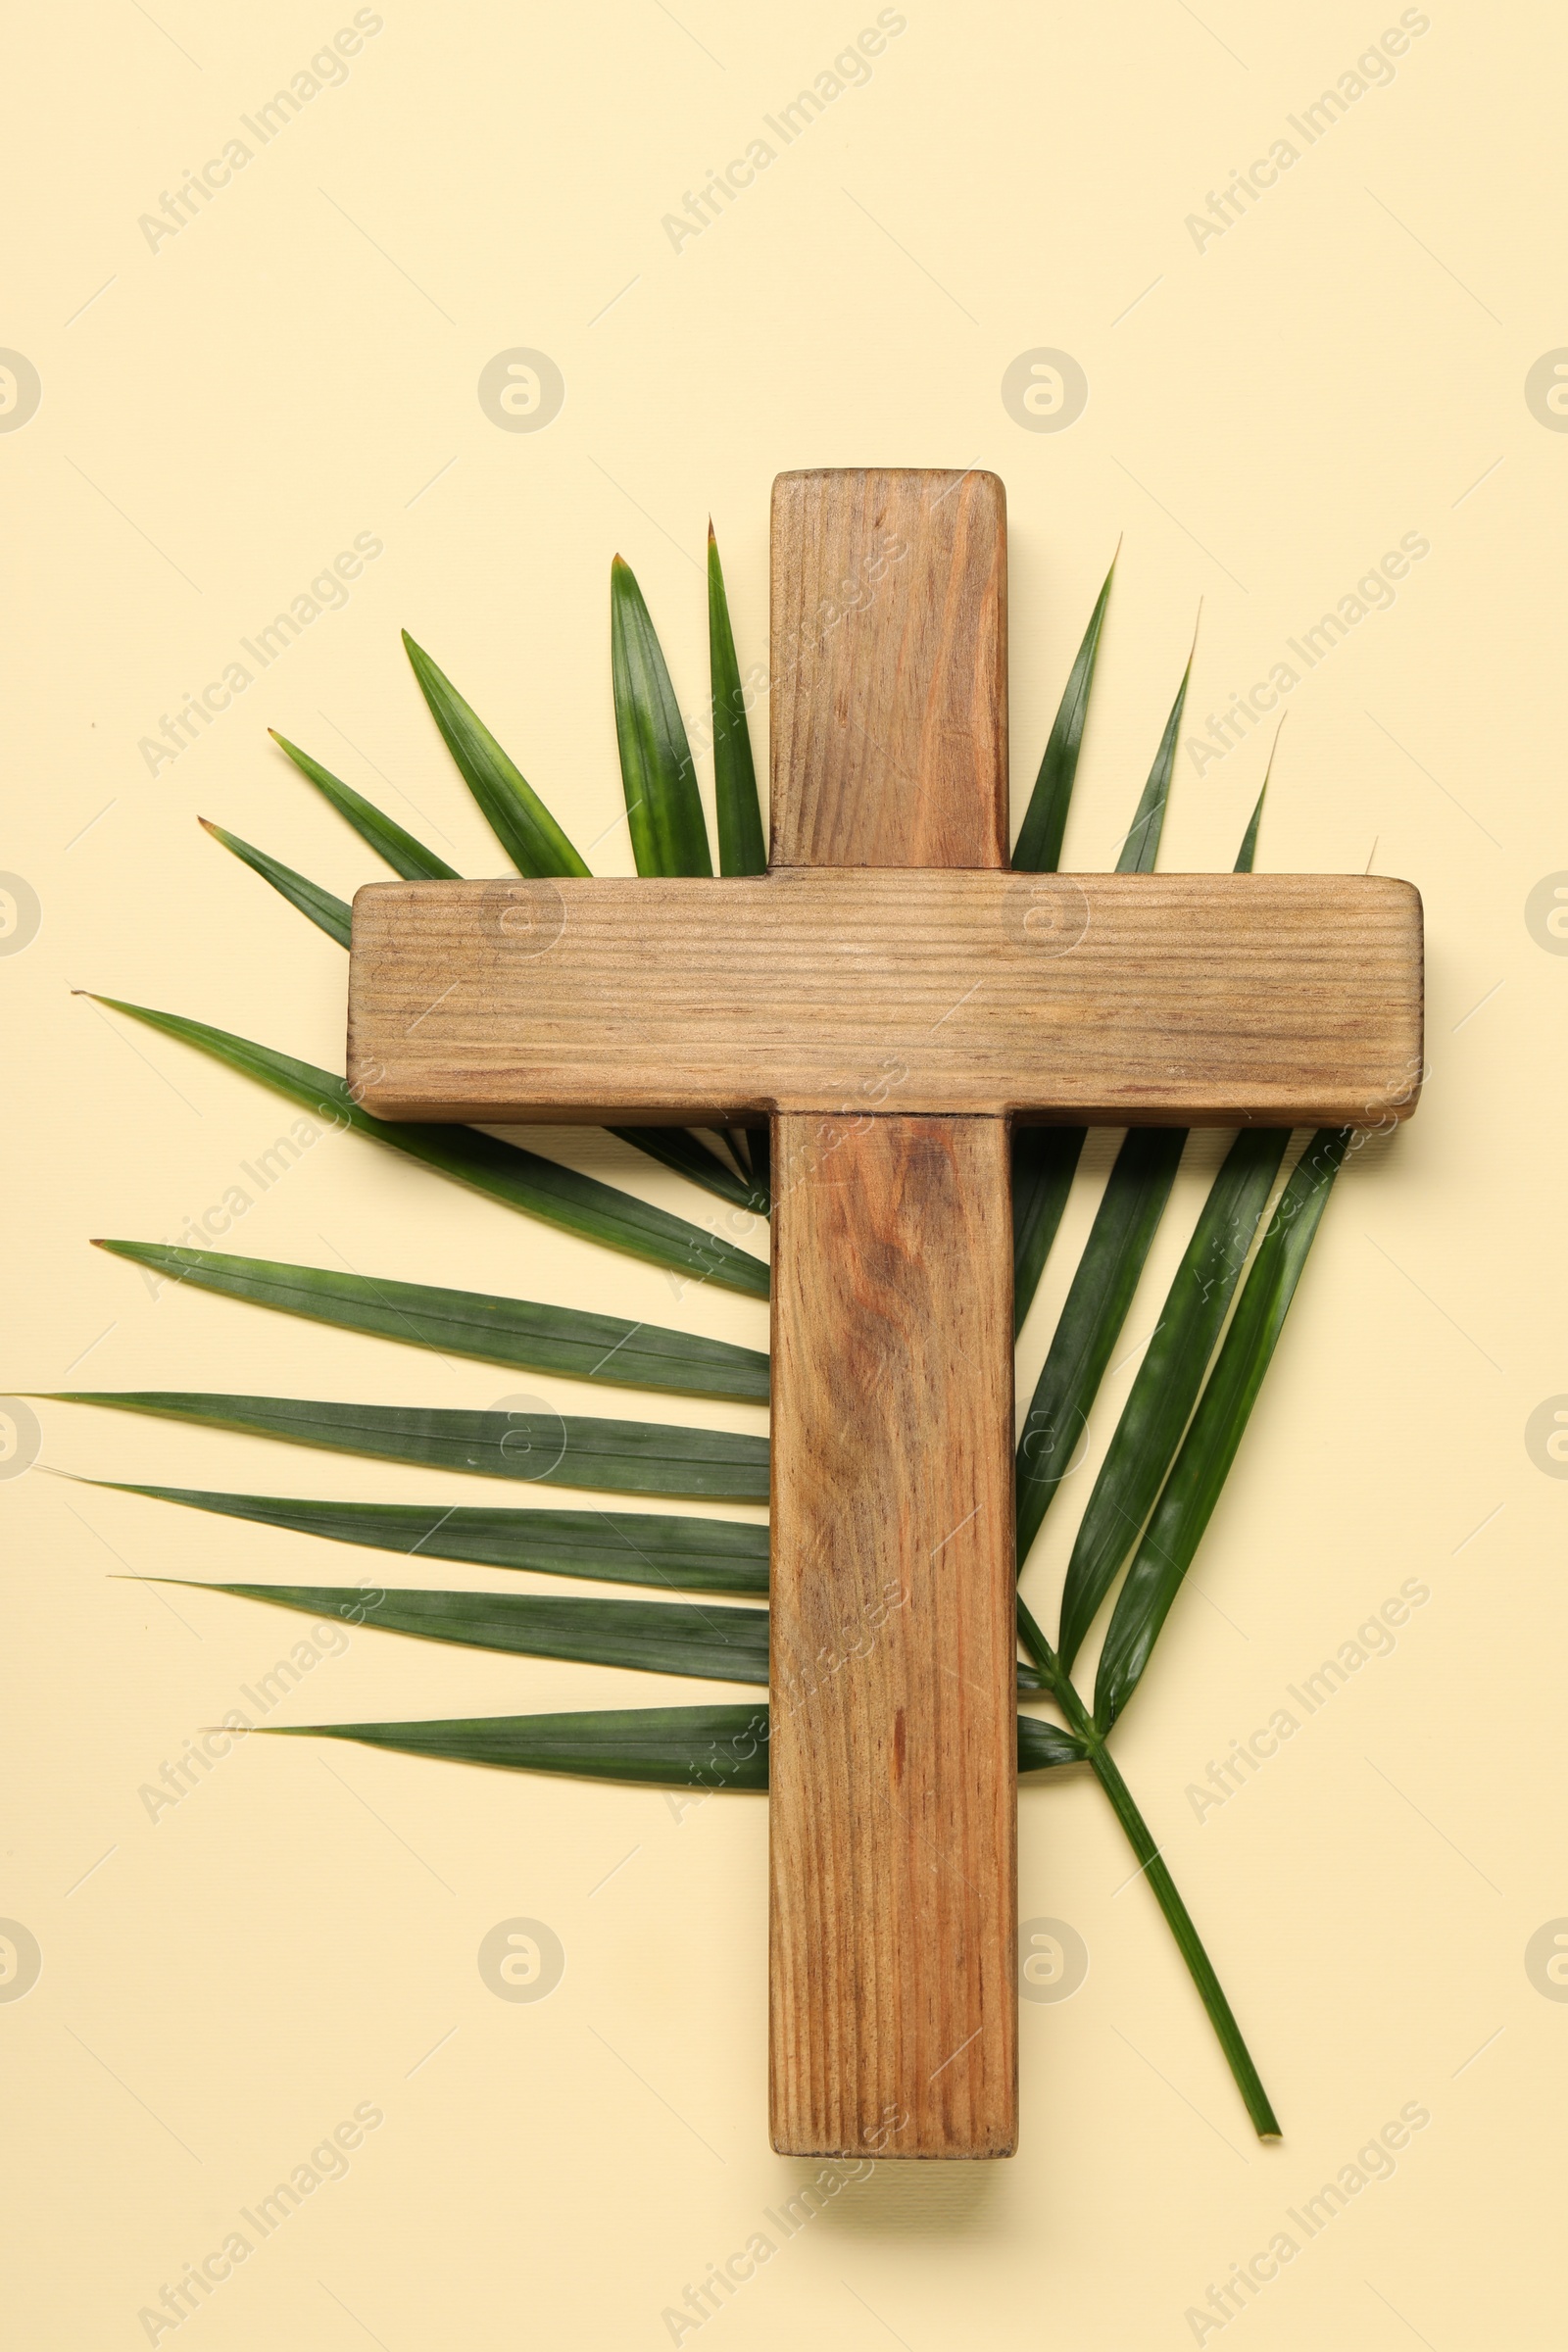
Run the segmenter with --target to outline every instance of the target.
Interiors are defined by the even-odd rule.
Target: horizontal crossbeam
[[[1140,1124],[1382,1124],[1414,1108],[1421,1062],[1421,906],[1410,884],[1381,877],[1058,874],[815,868],[726,880],[523,880],[368,885],[355,899],[349,1080],[372,1115],[415,1120],[745,1123],[780,1111],[984,1114]]]

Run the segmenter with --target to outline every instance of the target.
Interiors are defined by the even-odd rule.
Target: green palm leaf
[[[328,936],[346,949],[350,946],[351,906],[303,875],[208,819],[197,818],[203,829],[261,876]]]
[[[1060,1639],[1061,1664],[1069,1670],[1101,1601],[1137,1537],[1181,1438],[1289,1136],[1287,1131],[1256,1130],[1239,1137],[1216,1178],[1169,1296],[1079,1529],[1064,1588]],[[1251,872],[1273,754],[1258,800],[1239,850],[1234,871]]]
[[[767,1499],[767,1440],[735,1433],[592,1417],[375,1404],[188,1392],[53,1393],[51,1400],[91,1404],[189,1422],[401,1463],[605,1491],[748,1502]]]
[[[1086,1128],[1040,1127],[1015,1129],[1011,1146],[1011,1200],[1014,1256],[1014,1333],[1020,1330],[1031,1305],[1063,1212],[1087,1134]]]
[[[1015,870],[1054,871],[1057,868],[1076,774],[1100,642],[1115,569],[1113,557],[1071,669],[1012,855],[1011,863]]]
[[[1252,872],[1261,819],[1274,761],[1287,712],[1281,719],[1272,744],[1262,785],[1238,854],[1233,871],[1239,872]]]
[[[1250,1130],[1239,1134],[1216,1177],[1164,1304],[1158,1326],[1144,1357],[1078,1530],[1064,1587],[1058,1655],[1068,1671],[1118,1569],[1137,1540],[1183,1434],[1288,1141],[1286,1130]]]
[[[266,1727],[268,1736],[339,1739],[401,1752],[503,1768],[552,1772],[577,1777],[687,1788],[697,1795],[723,1789],[766,1789],[769,1709],[760,1703],[673,1708],[610,1710],[475,1719]],[[1084,1751],[1071,1735],[1029,1717],[1018,1718],[1018,1767],[1021,1773],[1080,1761]]]
[[[694,1132],[678,1127],[619,1127],[607,1130],[623,1142],[732,1205],[754,1214],[767,1215],[769,1205],[765,1190],[729,1168]]]
[[[107,997],[93,999],[212,1055],[281,1094],[334,1126],[359,1133],[490,1197],[589,1240],[599,1241],[699,1281],[709,1280],[753,1297],[766,1298],[769,1272],[761,1261],[689,1223],[589,1176],[467,1127],[372,1120],[353,1099],[343,1079],[300,1060],[200,1022]]]
[[[1171,1190],[1186,1136],[1185,1129],[1131,1129],[1120,1148],[1042,1368],[1019,1442],[1017,1460],[1017,1538],[1019,1564],[1025,1559],[1079,1443]]]
[[[710,1603],[638,1602],[473,1592],[218,1583],[173,1579],[146,1579],[275,1603],[323,1619],[339,1617],[365,1627],[485,1649],[765,1686],[768,1681],[768,1611],[716,1607]],[[1019,1690],[1036,1692],[1043,1686],[1036,1671],[1020,1663],[1016,1673]]]
[[[590,870],[514,763],[426,653],[404,631],[403,641],[422,695],[458,767],[491,828],[519,871],[531,877],[585,876]]]
[[[315,1538],[415,1556],[662,1589],[766,1595],[768,1588],[768,1533],[766,1525],[737,1520],[587,1510],[373,1503],[258,1495],[119,1482],[83,1482]]]
[[[611,584],[612,695],[628,825],[638,873],[645,876],[708,876],[712,872],[710,845],[689,744],[664,659],[643,596],[629,567],[618,556],[612,561]]]
[[[188,1580],[152,1580],[270,1602],[324,1619],[341,1618],[365,1627],[472,1647],[765,1686],[768,1678],[768,1619],[766,1610],[665,1601],[637,1601],[450,1592],[242,1584],[198,1584]]]
[[[1018,1561],[1023,1561],[1076,1446],[1170,1194],[1187,1130],[1130,1130],[1120,1151],[1048,1355],[1020,1443],[1018,1477]],[[1117,870],[1152,872],[1168,801],[1171,761],[1192,664],[1191,656],[1162,742]],[[1074,1604],[1072,1656],[1088,1626],[1077,1612],[1102,1573],[1102,1557]],[[1262,795],[1238,857],[1236,871],[1250,870],[1262,802]],[[1152,1470],[1154,1487],[1169,1462],[1168,1451]],[[1098,1541],[1107,1540],[1108,1526],[1099,1522]],[[1124,1448],[1118,1478],[1132,1459]],[[1166,1402],[1172,1411],[1179,1397],[1174,1390]],[[1107,1586],[1100,1582],[1095,1606]],[[1103,1509],[1114,1508],[1109,1491]]]
[[[768,1358],[763,1352],[621,1318],[501,1297],[205,1251],[170,1245],[102,1240],[94,1245],[171,1280],[331,1325],[463,1356],[622,1386],[764,1401],[768,1394]]]
[[[612,681],[617,740],[634,858],[640,876],[711,876],[710,845],[689,743],[660,643],[638,584],[628,566],[617,556],[612,564]],[[612,1133],[752,1214],[767,1213],[766,1187],[734,1175],[697,1137],[683,1129],[616,1128]],[[720,741],[715,704],[715,773],[719,782],[720,843],[733,838],[738,808],[744,810],[741,766],[748,776],[758,841],[760,833],[744,713],[737,701],[739,735],[727,725]],[[710,615],[713,629],[715,551],[710,546]],[[716,591],[722,627],[728,629],[721,577]],[[734,649],[730,641],[727,660],[734,668]]]
[[[1069,675],[1010,862],[1016,870],[1055,871],[1057,866],[1074,785],[1101,637],[1115,568],[1113,558]],[[1014,1129],[1011,1148],[1011,1184],[1014,1250],[1014,1330],[1020,1330],[1031,1305],[1065,1205],[1088,1131],[1084,1127]]]
[[[729,1131],[732,1148],[750,1166],[753,1182],[759,1198],[758,1214],[771,1214],[770,1182],[770,1125],[765,1123],[760,1127]]]
[[[1097,1680],[1095,1720],[1106,1732],[1128,1703],[1218,1499],[1278,1339],[1350,1135],[1349,1129],[1319,1129],[1291,1175],[1250,1272],[1220,1353],[1112,1613]]]
[[[1242,842],[1233,870],[1239,873],[1252,871],[1255,852],[1266,794],[1268,780],[1266,776]]]
[[[720,873],[727,876],[764,872],[767,858],[745,702],[716,541],[710,521],[707,570],[709,605],[710,685],[714,773]]]
[[[1131,827],[1123,843],[1116,868],[1118,872],[1152,873],[1170,789],[1172,767],[1191,673],[1193,657],[1191,653]]]
[[[1020,1714],[1017,1719],[1017,1767],[1020,1774],[1085,1761],[1088,1754],[1087,1746],[1077,1736],[1052,1723]]]
[[[766,1749],[768,1709],[757,1702],[678,1708],[621,1709],[492,1718],[265,1728],[269,1736],[333,1738],[408,1753],[468,1763],[686,1788],[698,1794],[716,1789],[764,1789],[767,1784]]]
[[[1102,1784],[1177,1938],[1259,2132],[1278,2130],[1229,2007],[1156,1846],[1103,1742],[1142,1671],[1234,1457],[1348,1135],[1325,1130],[1297,1166],[1246,1282],[1237,1281],[1284,1146],[1279,1135],[1244,1134],[1215,1181],[1092,1494],[1069,1569],[1058,1656],[1019,1600],[1020,1690],[1044,1690],[1067,1725],[1018,1719],[1020,1771],[1087,1761]],[[165,1392],[69,1397],[416,1465],[623,1492],[760,1502],[768,1492],[765,1440],[646,1423]],[[531,1302],[130,1242],[104,1246],[174,1280],[448,1353],[590,1379],[761,1400],[767,1364],[758,1352]],[[765,1593],[768,1533],[755,1522],[633,1512],[363,1503],[134,1485],[125,1491],[240,1520],[383,1551],[701,1593]],[[768,1270],[758,1258],[608,1186],[472,1129],[372,1122],[330,1073],[184,1018],[100,999],[271,1087],[322,1120],[358,1131],[499,1200],[684,1275],[765,1298]],[[686,1603],[227,1584],[208,1588],[468,1645],[760,1683],[766,1672],[767,1612]],[[754,1705],[300,1728],[411,1752],[693,1788],[765,1786],[768,1714]],[[1024,1558],[1097,1394],[1171,1188],[1184,1135],[1146,1129],[1124,1140],[1050,1348],[1020,1443],[1019,1557]],[[628,820],[639,873],[710,874],[712,861],[689,747],[665,663],[637,582],[617,558],[612,573],[612,685]],[[478,806],[522,873],[586,875],[586,865],[509,758],[427,656],[405,638],[420,690]],[[723,576],[710,529],[708,582],[719,863],[724,874],[763,870],[763,829]],[[1070,673],[1013,856],[1020,870],[1057,867],[1115,564],[1111,564]],[[1083,1130],[1033,1129],[1014,1137],[1012,1192],[1016,1306],[1021,1323],[1058,1227],[1085,1138]],[[734,1168],[694,1132],[628,1128],[623,1140],[736,1207],[766,1209],[768,1135],[730,1135]],[[308,756],[277,737],[293,763],[398,874],[449,878],[454,869]],[[1192,668],[1190,657],[1117,869],[1153,871]],[[329,936],[348,945],[350,909],[305,875],[213,824],[207,829]],[[1067,1669],[1134,1543],[1134,1562],[1112,1615],[1092,1719]],[[1236,863],[1251,870],[1268,774]],[[1230,1300],[1236,1311],[1201,1386]]]
[[[404,879],[458,879],[458,872],[367,799],[274,730],[270,730],[272,740],[352,827]]]

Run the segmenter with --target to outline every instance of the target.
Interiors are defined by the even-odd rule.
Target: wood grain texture
[[[1004,867],[1008,863],[1005,497],[1000,478],[987,472],[869,469],[788,472],[775,479],[772,510],[771,866]]]
[[[984,2157],[1010,2154],[1016,2137],[1015,1664],[1013,1603],[1011,1250],[1006,1126],[1001,1119],[781,1117],[775,1121],[770,1819],[771,2086],[774,2145],[786,2152]]]
[[[1008,2155],[1016,2142],[1016,1863],[1010,1229],[1005,1121],[902,1116],[901,1060],[855,1004],[870,936],[901,940],[930,867],[999,869],[1007,863],[1004,501],[994,476],[860,472],[781,476],[773,497],[772,875],[737,911],[741,935],[770,942],[774,1001],[814,1058],[808,1095],[866,1116],[773,1116],[774,1330],[770,1813],[770,2102],[773,2144],[783,2152],[967,2158]],[[967,975],[920,1028],[929,1037],[973,987]],[[791,1098],[764,1076],[769,1048],[753,1067],[773,1106]],[[972,951],[974,906],[958,952]]]
[[[1009,2154],[1016,2137],[1015,1675],[1008,1116],[1147,1123],[1374,1124],[1414,1107],[1421,1058],[1421,903],[1409,886],[1378,877],[1011,875],[1006,869],[1005,525],[1002,485],[985,474],[865,470],[783,475],[774,489],[771,871],[754,879],[381,884],[354,902],[349,1083],[372,1114],[418,1119],[772,1123],[774,1189],[770,2074],[773,2144],[785,2153],[973,2158]]]
[[[1421,1060],[1421,904],[1411,885],[1380,877],[1039,874],[835,869],[735,879],[380,884],[355,900],[349,1075],[368,1110],[386,1117],[630,1122],[760,1117],[773,1110],[1005,1113],[1118,1123],[1374,1124],[1413,1108]]]

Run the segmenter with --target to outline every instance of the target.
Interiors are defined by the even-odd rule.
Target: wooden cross
[[[771,865],[756,878],[391,883],[361,891],[354,911],[348,1077],[368,1112],[395,1119],[771,1125],[774,1187],[771,1607],[771,2111],[774,2147],[789,2153],[984,2158],[1011,2153],[1016,2135],[1014,1435],[1009,1121],[1373,1126],[1408,1112],[1420,1064],[1420,903],[1409,884],[1379,878],[1011,873],[1008,869],[1004,500],[989,473],[854,469],[781,475],[772,500]]]

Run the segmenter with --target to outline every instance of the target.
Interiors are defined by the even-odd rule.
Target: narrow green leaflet
[[[1130,1129],[1118,1153],[1050,1346],[1019,1442],[1017,1461],[1017,1541],[1020,1565],[1026,1557],[1060,1482],[1068,1472],[1169,1196],[1186,1137],[1185,1129]]]
[[[1075,1735],[1057,1726],[1034,1717],[1019,1715],[1017,1719],[1017,1769],[1021,1774],[1084,1761],[1089,1753],[1087,1747]]]
[[[616,731],[635,862],[641,875],[709,877],[713,868],[689,743],[659,640],[635,577],[618,557],[612,565],[612,672]],[[765,1189],[744,1181],[722,1163],[702,1140],[684,1129],[612,1129],[612,1133],[734,1205],[758,1214],[767,1211]],[[740,794],[738,766],[744,760],[758,843],[761,833],[744,711],[740,710],[738,743],[733,726],[719,734],[715,709],[715,771],[718,777],[721,856],[727,830],[732,836]],[[716,552],[710,546],[710,627]],[[720,577],[717,591],[726,636],[728,625]],[[723,870],[761,870],[766,856],[759,854],[756,866]],[[728,662],[734,668],[733,641],[728,642]]]
[[[358,1626],[492,1650],[759,1685],[768,1681],[768,1612],[687,1602],[562,1598],[524,1594],[244,1584],[196,1584],[189,1580],[150,1580],[270,1602],[325,1619],[342,1618]]]
[[[639,875],[710,877],[712,871],[709,841],[688,740],[658,637],[634,575],[617,556],[612,566],[612,662],[613,705],[629,828]],[[765,1211],[765,1194],[737,1176],[696,1136],[681,1128],[611,1130],[643,1152],[742,1209]],[[727,784],[737,755],[733,742],[726,742],[719,773]],[[741,729],[748,767],[751,759],[742,716]],[[721,792],[721,845],[727,816]]]
[[[96,1246],[176,1282],[332,1325],[463,1356],[627,1387],[760,1400],[768,1395],[768,1357],[760,1351],[612,1316],[500,1297],[167,1246],[107,1239]]]
[[[1261,788],[1239,851],[1233,871],[1238,873],[1253,871],[1260,824],[1273,765],[1285,720],[1282,715],[1270,752]]]
[[[741,682],[722,571],[712,525],[710,521],[707,564],[714,776],[720,871],[725,876],[764,872],[767,858],[743,686]]]
[[[1022,1565],[1058,1485],[1067,1473],[1166,1202],[1186,1139],[1186,1130],[1133,1129],[1120,1149],[1047,1355],[1019,1443],[1017,1462],[1017,1557]],[[1177,730],[1188,683],[1185,674],[1158,755],[1119,859],[1118,871],[1152,871],[1162,832]],[[1060,1146],[1076,1167],[1078,1147]]]
[[[405,631],[402,638],[418,686],[454,760],[489,825],[520,872],[529,876],[586,876],[590,870],[518,768],[430,658]]]
[[[1095,1717],[1102,1732],[1108,1731],[1131,1697],[1219,1496],[1272,1355],[1351,1131],[1319,1129],[1291,1175],[1252,1264],[1215,1365],[1115,1606],[1098,1671]]]
[[[769,1678],[768,1611],[693,1603],[574,1599],[478,1592],[212,1583],[173,1579],[146,1579],[276,1603],[322,1618],[341,1617],[359,1626],[487,1649],[766,1686]],[[1035,1669],[1019,1664],[1016,1683],[1020,1691],[1037,1692],[1044,1687]]]
[[[1233,870],[1238,873],[1252,871],[1268,780],[1266,776],[1242,842]]]
[[[580,1712],[473,1719],[266,1727],[266,1736],[339,1739],[411,1754],[496,1767],[551,1772],[586,1778],[688,1788],[699,1795],[725,1790],[761,1790],[767,1787],[768,1707],[752,1704]],[[1019,1717],[1019,1771],[1079,1761],[1082,1751],[1071,1736],[1051,1725]]]
[[[587,1510],[377,1503],[269,1496],[119,1482],[83,1482],[311,1537],[413,1556],[662,1589],[765,1595],[768,1590],[768,1530],[764,1524],[725,1519]]]
[[[1085,1128],[1014,1128],[1011,1152],[1011,1194],[1014,1262],[1014,1334],[1022,1328],[1067,1201],[1087,1132]]]
[[[210,820],[198,818],[203,829],[266,880],[308,918],[345,949],[350,945],[351,906],[290,867]]]
[[[768,1208],[766,1193],[754,1182],[744,1180],[692,1132],[678,1127],[616,1127],[608,1131],[653,1159],[732,1205],[764,1216]]]
[[[770,1150],[771,1134],[770,1125],[764,1123],[761,1127],[736,1131],[740,1137],[740,1150],[749,1158],[753,1179],[765,1204],[761,1214],[770,1211]]]
[[[1122,846],[1115,870],[1126,873],[1152,873],[1171,785],[1172,766],[1192,669],[1191,654],[1132,824]]]
[[[700,1795],[717,1789],[762,1790],[767,1785],[768,1709],[760,1703],[581,1712],[489,1718],[265,1728],[270,1736],[332,1738],[445,1760],[686,1788]]]
[[[1042,1631],[1020,1596],[1016,1610],[1018,1634],[1065,1716],[1128,1840],[1138,1859],[1138,1872],[1159,1905],[1204,2007],[1255,2130],[1263,2139],[1279,2139],[1281,2130],[1226,1995],[1162,1855],[1105,1741],[1099,1735],[1070,1677],[1061,1671]]]
[[[403,879],[458,879],[457,871],[359,793],[274,730],[269,732],[287,757],[354,829]]]
[[[612,696],[628,823],[638,874],[646,876],[711,876],[711,857],[691,752],[668,672],[644,598],[629,567],[618,556],[612,560],[611,585]]]
[[[697,1281],[709,1281],[759,1298],[768,1296],[768,1268],[762,1261],[697,1227],[615,1188],[469,1127],[375,1121],[355,1102],[343,1079],[300,1060],[200,1022],[107,997],[95,1000],[213,1055],[243,1074],[270,1087],[334,1127],[362,1134],[490,1197],[586,1239],[616,1248]]]
[[[1211,1190],[1137,1378],[1078,1532],[1064,1589],[1059,1650],[1062,1668],[1069,1670],[1096,1612],[1138,1535],[1174,1456],[1288,1140],[1288,1132],[1259,1130],[1238,1138]],[[1235,871],[1251,871],[1268,774],[1236,860]]]
[[[1053,727],[1011,860],[1014,870],[1055,871],[1057,866],[1073,790],[1098,652],[1115,567],[1113,558],[1073,664]],[[1032,1303],[1067,1200],[1088,1130],[1081,1128],[1015,1128],[1011,1146],[1011,1183],[1014,1252],[1014,1330],[1020,1330]]]
[[[416,1407],[190,1392],[131,1391],[54,1393],[51,1400],[86,1403],[190,1422],[386,1460],[511,1479],[617,1492],[736,1501],[764,1501],[768,1495],[767,1440],[743,1434],[560,1414]]]
[[[767,1528],[750,1523],[646,1514],[487,1509],[318,1502],[101,1481],[72,1482],[165,1500],[307,1535],[354,1543],[407,1556],[444,1558],[506,1569],[522,1569],[675,1591],[766,1594],[768,1588]],[[213,1585],[202,1588],[284,1599],[293,1592],[313,1596],[290,1604],[347,1616],[376,1626],[391,1622],[367,1606],[364,1595],[378,1589],[363,1584],[352,1588]],[[760,1671],[752,1680],[766,1681],[765,1612],[740,1612],[760,1645]],[[1035,1667],[1019,1662],[1016,1685],[1021,1693],[1041,1692],[1048,1687]],[[700,1648],[678,1649],[672,1671],[707,1672]],[[392,1593],[390,1603],[446,1596]],[[466,1603],[488,1602],[489,1595],[458,1595]],[[395,1630],[419,1633],[433,1628],[401,1624]],[[706,1608],[698,1613],[705,1625],[715,1613]],[[718,1610],[718,1622],[737,1613]]]
[[[1070,672],[1010,861],[1015,870],[1056,871],[1078,764],[1100,641],[1115,570],[1113,558]]]
[[[1166,1298],[1158,1326],[1141,1364],[1078,1530],[1064,1587],[1058,1652],[1063,1669],[1069,1671],[1100,1605],[1141,1531],[1181,1440],[1288,1142],[1287,1130],[1246,1130],[1238,1136],[1216,1177]]]

